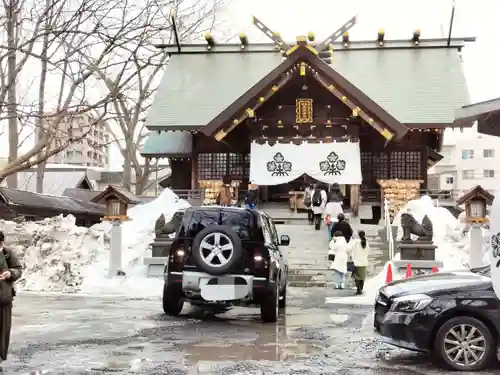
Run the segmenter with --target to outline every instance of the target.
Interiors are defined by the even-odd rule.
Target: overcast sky
[[[313,30],[319,40],[326,37],[342,24],[354,15],[358,14],[358,24],[350,30],[350,39],[355,40],[375,39],[379,29],[384,27],[387,39],[397,39],[410,38],[415,28],[421,29],[421,38],[447,37],[452,4],[452,0],[421,0],[417,1],[403,0],[310,0],[306,1],[292,0],[227,0],[229,3],[219,15],[219,21],[223,21],[221,28],[213,34],[224,40],[232,35],[236,36],[242,31],[248,35],[250,42],[264,42],[269,40],[257,29],[251,25],[251,18],[253,14],[275,31],[279,31],[285,40],[293,41],[297,35],[304,35]],[[500,96],[500,22],[496,19],[500,13],[500,0],[456,0],[456,10],[452,37],[475,36],[477,41],[466,46],[463,51],[464,69],[472,102],[485,100]],[[113,150],[111,154],[111,162],[113,169],[120,169],[121,159],[118,150]],[[453,135],[447,134],[447,143],[453,142]]]

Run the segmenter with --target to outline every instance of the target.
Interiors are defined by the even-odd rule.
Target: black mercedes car
[[[401,348],[434,354],[436,358],[446,366],[454,370],[471,371],[482,370],[489,366],[496,357],[497,346],[500,330],[500,302],[493,289],[489,266],[471,271],[442,273],[416,277],[392,282],[381,288],[378,292],[375,303],[374,325],[376,333],[382,337],[385,342]]]

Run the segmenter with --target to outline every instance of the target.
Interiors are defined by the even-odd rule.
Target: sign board
[[[296,99],[296,123],[299,124],[306,124],[313,123],[313,99]]]

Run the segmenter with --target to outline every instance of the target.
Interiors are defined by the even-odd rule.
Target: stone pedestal
[[[481,225],[476,223],[472,223],[470,231],[470,244],[469,267],[472,269],[481,267],[485,265],[483,262],[484,255],[484,251],[483,247],[484,245],[484,241],[482,232]]]
[[[430,242],[414,242],[410,243],[401,243],[396,246],[400,252],[400,260],[412,260],[431,261],[435,261],[435,250],[437,246]]]
[[[152,247],[152,257],[168,257],[170,248],[173,242],[173,239],[166,237],[157,237],[151,245]]]

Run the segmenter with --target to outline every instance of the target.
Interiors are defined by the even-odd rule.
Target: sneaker
[[[340,283],[340,285],[339,289],[344,289],[345,288],[345,284],[344,283]]]

